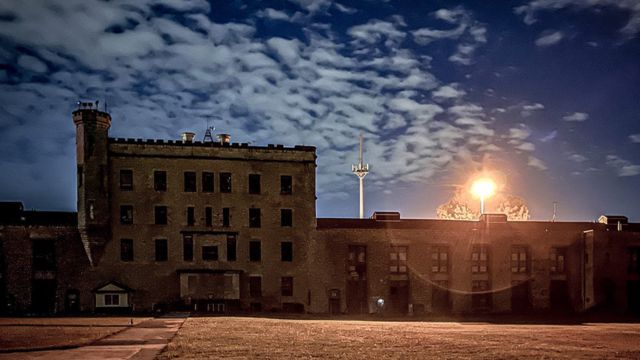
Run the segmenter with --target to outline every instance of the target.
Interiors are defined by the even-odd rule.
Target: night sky
[[[350,171],[357,158],[358,135],[365,136],[365,159],[372,167],[366,179],[366,211],[397,210],[405,217],[435,217],[435,209],[450,198],[456,189],[464,189],[469,178],[484,170],[499,175],[501,192],[523,197],[535,220],[550,220],[554,201],[558,201],[558,220],[593,220],[603,213],[626,215],[640,222],[640,0],[427,1],[332,1],[322,0],[239,1],[169,0],[112,1],[64,0],[36,1],[2,0],[0,7],[0,200],[22,200],[27,208],[73,211],[76,207],[74,126],[70,117],[77,101],[100,100],[112,115],[111,137],[177,139],[182,131],[195,131],[200,139],[209,120],[219,132],[230,133],[233,141],[262,145],[273,143],[315,145],[318,150],[318,217],[357,217],[357,179]]]

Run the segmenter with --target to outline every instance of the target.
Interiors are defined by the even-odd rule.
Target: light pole
[[[475,181],[472,186],[471,189],[472,194],[480,198],[480,215],[484,214],[484,205],[485,199],[493,195],[495,191],[495,183],[490,179],[486,178],[482,178]]]

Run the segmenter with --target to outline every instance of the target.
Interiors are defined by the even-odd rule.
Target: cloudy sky
[[[27,208],[75,210],[75,171],[74,130],[70,115],[79,99],[107,102],[113,118],[111,137],[176,139],[181,131],[194,130],[200,138],[209,119],[219,131],[231,133],[234,141],[263,145],[270,143],[315,145],[318,150],[318,216],[357,217],[357,179],[349,171],[356,159],[358,134],[366,136],[366,159],[372,170],[366,180],[367,210],[400,210],[405,217],[435,217],[435,209],[479,171],[499,172],[503,180],[501,191],[520,196],[528,203],[533,219],[546,220],[552,216],[552,202],[558,201],[560,220],[592,220],[602,213],[624,214],[640,222],[640,0],[409,1],[359,1],[298,0],[258,1],[152,0],[126,1],[52,0],[44,1],[2,0],[0,9],[0,200],[23,200]]]

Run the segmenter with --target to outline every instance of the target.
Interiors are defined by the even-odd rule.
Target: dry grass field
[[[5,351],[67,346],[73,346],[86,344],[125,328],[129,325],[131,319],[135,325],[149,318],[109,317],[68,317],[66,318],[0,318],[0,349]]]
[[[361,359],[640,359],[640,324],[632,324],[532,325],[511,325],[480,323],[434,322],[387,322],[332,320],[288,320],[264,318],[203,317],[199,318],[189,318],[159,358],[164,360],[173,359],[250,359],[254,358],[277,359],[300,358]]]

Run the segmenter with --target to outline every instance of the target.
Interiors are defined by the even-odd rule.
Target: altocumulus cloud
[[[0,59],[20,67],[13,73],[2,73],[0,88],[1,120],[0,149],[4,155],[0,167],[15,169],[15,175],[36,190],[46,176],[52,179],[50,188],[35,192],[27,202],[63,203],[73,209],[74,189],[67,184],[74,182],[74,130],[69,117],[76,99],[107,99],[114,119],[113,136],[158,138],[175,138],[179,131],[204,129],[205,120],[214,120],[216,128],[233,134],[236,140],[259,144],[278,143],[316,145],[319,153],[318,190],[322,195],[344,196],[343,183],[352,176],[344,169],[353,159],[359,133],[367,136],[367,157],[376,159],[376,167],[386,171],[373,172],[370,178],[375,190],[400,182],[411,183],[427,180],[450,165],[467,160],[468,154],[507,150],[493,144],[501,136],[483,106],[469,102],[462,84],[445,84],[430,71],[430,59],[407,46],[408,41],[423,47],[434,41],[451,41],[453,46],[448,58],[456,67],[472,64],[475,51],[486,42],[487,31],[465,8],[440,9],[429,16],[444,23],[442,28],[410,28],[400,16],[368,19],[345,29],[312,22],[314,17],[335,9],[346,16],[358,12],[355,8],[334,5],[327,1],[296,1],[297,9],[264,9],[248,14],[245,20],[220,23],[201,13],[211,9],[206,1],[177,2],[168,0],[118,1],[59,0],[46,3],[13,1],[0,2],[0,34],[4,44]],[[262,35],[256,30],[259,22],[281,22],[298,30],[299,36]],[[516,133],[516,141],[504,145],[529,154],[536,148]],[[546,168],[540,159],[525,155],[531,167]],[[37,145],[31,140],[34,133],[40,133]],[[158,12],[158,7],[172,9],[169,13]],[[535,103],[528,112],[544,107]],[[20,53],[21,47],[29,49],[29,55]],[[11,179],[1,178],[7,187]]]

